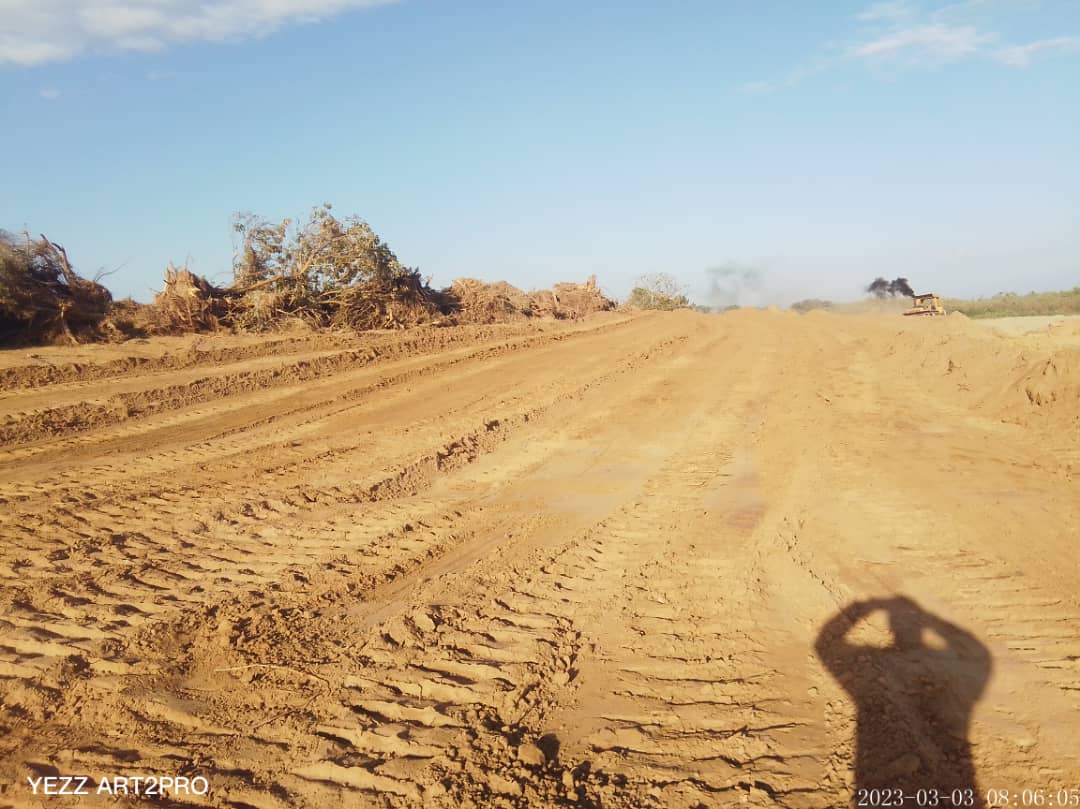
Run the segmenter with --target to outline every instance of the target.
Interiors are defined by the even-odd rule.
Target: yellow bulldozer
[[[903,313],[906,316],[928,316],[947,315],[940,296],[931,293],[931,294],[912,295],[913,305]]]

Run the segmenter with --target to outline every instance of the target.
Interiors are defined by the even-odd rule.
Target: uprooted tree
[[[299,317],[317,325],[337,325],[360,329],[404,327],[426,322],[490,323],[537,316],[570,318],[614,308],[614,303],[601,293],[594,276],[584,284],[558,283],[553,289],[526,293],[505,282],[488,283],[463,277],[444,290],[433,289],[416,268],[405,267],[363,219],[353,216],[338,221],[328,203],[312,210],[306,222],[297,225],[288,220],[275,224],[249,213],[235,215],[232,225],[240,240],[234,267],[234,291],[240,292],[243,306],[236,314],[235,323],[242,328],[263,328],[283,317]]]
[[[74,271],[64,248],[43,235],[34,240],[26,232],[21,239],[6,231],[0,231],[0,343],[41,343],[63,338],[72,343],[77,343],[80,336],[96,337],[98,327],[109,312],[112,298],[108,290],[95,280],[83,278]]]
[[[335,218],[329,204],[314,208],[305,221],[275,223],[247,212],[233,216],[236,237],[232,284],[219,286],[183,267],[167,266],[163,288],[149,305],[129,299],[114,301],[105,286],[75,274],[63,248],[42,236],[40,240],[21,239],[0,230],[0,342],[39,343],[64,338],[76,343],[82,334],[91,339],[124,339],[137,336],[230,330],[247,331],[275,328],[299,321],[315,327],[335,326],[353,329],[401,328],[422,324],[440,325],[502,322],[525,317],[575,318],[615,307],[591,276],[585,284],[561,283],[548,290],[524,292],[503,282],[490,283],[460,278],[449,289],[435,290],[417,269],[404,266],[385,242],[360,217]]]
[[[247,212],[233,217],[233,228],[242,241],[234,266],[234,289],[248,305],[236,313],[237,326],[253,328],[264,327],[281,316],[299,317],[318,325],[345,325],[359,329],[407,326],[430,318],[438,310],[438,295],[421,277],[417,269],[405,267],[365,221],[354,215],[339,221],[332,213],[331,204],[313,208],[305,222],[296,224],[287,219],[277,225]]]

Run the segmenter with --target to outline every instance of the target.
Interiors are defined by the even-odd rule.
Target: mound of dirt
[[[1008,381],[1004,389],[988,397],[988,403],[998,411],[1004,420],[1024,424],[1036,419],[1062,424],[1073,430],[1080,426],[1080,349],[1067,348],[1051,351],[1016,350],[1012,367],[1006,377]]]
[[[967,401],[978,411],[992,418],[1015,424],[1030,424],[1037,421],[1063,425],[1071,429],[1080,423],[1080,350],[1059,336],[1046,334],[1014,335],[993,329],[967,317],[950,315],[946,318],[899,318],[899,329],[881,358],[899,375],[914,377],[924,389],[946,393],[958,401]]]

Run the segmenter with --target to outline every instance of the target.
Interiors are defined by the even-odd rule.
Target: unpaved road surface
[[[55,798],[33,793],[27,777],[205,777],[206,794],[173,794],[153,805],[247,807],[391,806],[843,807],[870,786],[907,790],[971,791],[970,806],[984,806],[987,791],[1080,789],[1080,363],[1074,335],[1009,337],[964,321],[740,311],[722,315],[603,316],[573,324],[457,329],[351,338],[309,335],[258,340],[5,353],[0,368],[0,807],[146,805],[131,794]]]

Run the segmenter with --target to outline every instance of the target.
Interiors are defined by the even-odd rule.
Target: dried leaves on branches
[[[234,290],[241,294],[233,315],[238,326],[245,328],[264,328],[281,316],[300,317],[317,325],[343,324],[358,328],[376,328],[412,323],[437,313],[436,295],[421,279],[417,270],[405,267],[366,222],[354,215],[338,221],[329,204],[312,209],[306,221],[296,225],[290,220],[275,224],[249,213],[234,216],[234,230],[241,240],[234,269]]]
[[[185,267],[178,270],[171,262],[165,272],[164,289],[155,296],[152,308],[154,315],[154,329],[159,332],[174,333],[215,330],[230,316],[229,298],[235,296],[213,285],[206,279],[193,273]]]
[[[586,284],[557,284],[554,289],[526,293],[505,282],[486,283],[473,279],[458,279],[449,289],[434,290],[416,268],[406,267],[363,219],[353,216],[338,220],[328,204],[313,209],[305,221],[274,223],[251,214],[237,214],[232,221],[237,238],[231,286],[217,286],[185,267],[167,266],[163,289],[149,305],[127,300],[114,303],[105,287],[74,274],[63,248],[45,239],[21,242],[0,230],[0,339],[11,336],[24,342],[40,342],[62,335],[75,342],[77,333],[117,338],[230,329],[240,331],[265,330],[300,321],[314,327],[339,327],[357,330],[405,328],[421,324],[492,323],[537,316],[572,318],[615,307],[591,277]]]
[[[627,305],[634,308],[646,310],[672,310],[690,307],[690,302],[683,289],[674,277],[665,273],[654,273],[641,276],[633,289],[627,301]]]
[[[0,341],[7,343],[41,343],[63,339],[76,344],[81,336],[94,338],[111,305],[112,297],[105,287],[74,272],[64,247],[43,236],[35,240],[24,234],[21,238],[5,231],[0,231]]]

